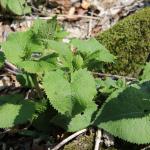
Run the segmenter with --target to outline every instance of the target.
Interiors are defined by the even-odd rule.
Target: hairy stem
[[[38,76],[34,74],[33,76],[32,74],[32,77],[34,84],[36,90],[39,98],[42,98],[43,96],[43,94],[39,86],[39,83],[37,77],[38,79]]]

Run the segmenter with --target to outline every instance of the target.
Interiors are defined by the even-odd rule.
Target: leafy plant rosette
[[[103,65],[106,63],[112,63],[117,58],[113,55],[102,45],[94,38],[86,40],[73,39],[68,43],[64,43],[63,39],[67,34],[58,24],[55,17],[47,21],[37,20],[29,30],[25,32],[21,32],[11,33],[5,42],[1,44],[3,51],[4,58],[18,67],[17,78],[22,86],[33,90],[37,93],[35,99],[27,100],[21,95],[0,96],[0,128],[5,128],[12,127],[16,125],[28,122],[34,123],[37,118],[40,118],[43,113],[47,112],[54,112],[44,120],[61,127],[70,132],[74,132],[81,129],[91,126],[95,126],[101,128],[118,137],[133,143],[142,144],[150,142],[149,126],[150,98],[150,82],[149,63],[146,64],[143,74],[136,82],[128,84],[124,79],[114,80],[110,78],[103,79],[97,78],[94,74],[94,72],[104,70]],[[0,62],[4,61],[3,57],[0,57]],[[97,104],[102,103],[102,106]],[[106,100],[104,99],[105,94]]]

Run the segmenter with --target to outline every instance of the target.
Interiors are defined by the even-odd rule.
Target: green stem
[[[35,88],[37,92],[39,98],[42,98],[43,96],[43,94],[39,86],[39,83],[37,78],[39,77],[35,74],[32,75],[32,76]]]

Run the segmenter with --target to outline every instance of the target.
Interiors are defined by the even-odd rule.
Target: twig
[[[87,130],[88,129],[85,129],[81,130],[73,134],[67,138],[65,139],[53,148],[50,150],[58,150],[59,149],[67,143],[79,135],[86,132]]]
[[[102,73],[93,72],[94,75],[97,75],[101,77],[112,77],[117,79],[124,78],[128,81],[137,81],[139,79],[125,76],[115,75]]]
[[[18,73],[22,73],[21,72],[17,67],[6,60],[5,61],[6,68],[5,66],[4,69],[5,70],[15,75],[20,74]]]
[[[30,89],[29,89],[26,94],[25,99],[25,100],[29,99],[29,94],[30,94],[32,90]]]
[[[101,141],[102,136],[102,132],[101,129],[98,129],[96,135],[95,141],[95,145],[94,150],[99,150],[99,146]]]
[[[6,60],[5,63],[5,65],[9,67],[11,70],[15,71],[19,71],[17,67]]]
[[[142,150],[148,150],[150,147],[150,145],[147,146],[141,149]]]
[[[6,129],[5,131],[1,132],[0,131],[0,135],[5,134],[11,131],[11,129]]]
[[[91,35],[92,27],[92,23],[93,19],[91,18],[89,22],[89,26],[88,37],[92,36]],[[92,10],[91,16],[93,17],[93,13],[94,13]]]
[[[19,74],[19,72],[17,72],[8,68],[4,68],[4,70],[9,72],[15,75]]]
[[[100,20],[100,17],[89,16],[83,15],[70,15],[72,16],[66,15],[57,15],[57,19],[59,20],[63,20],[69,18],[69,17],[73,17],[77,18],[75,17],[82,18],[91,19],[96,20]],[[42,17],[38,17],[41,19],[46,20],[50,19],[54,16],[56,16],[56,14],[51,15],[53,16]],[[35,20],[37,18],[36,16]]]
[[[28,129],[31,125],[31,123],[28,123],[30,124],[26,124],[28,125],[22,129],[14,129],[10,128],[5,130],[6,131],[0,132],[0,136],[1,135],[12,132],[16,133],[28,130]]]
[[[29,20],[34,20],[38,18],[43,20],[47,20],[53,18],[51,17],[57,16],[58,21],[59,20],[63,20],[69,18],[70,16],[61,14],[60,15],[54,14],[49,16],[43,17],[35,17],[37,16],[33,17],[34,16],[30,17],[27,16],[23,17],[25,16],[19,17],[21,16],[17,17],[19,16],[6,16],[8,15],[2,16],[0,14],[0,18],[4,19],[5,18],[10,18],[22,20],[24,19]],[[92,18],[94,20],[99,20],[102,18],[100,17],[91,16],[81,15],[71,15],[72,18],[73,17],[78,18],[76,17],[80,18],[91,19]]]

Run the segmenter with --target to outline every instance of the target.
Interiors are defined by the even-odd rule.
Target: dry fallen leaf
[[[75,7],[72,7],[69,9],[68,16],[71,16],[75,14]]]
[[[90,2],[86,0],[83,0],[81,6],[83,9],[88,9],[90,6]]]
[[[57,3],[57,4],[62,6],[67,9],[69,9],[71,6],[71,1],[69,0],[49,0],[49,2],[53,3]]]

